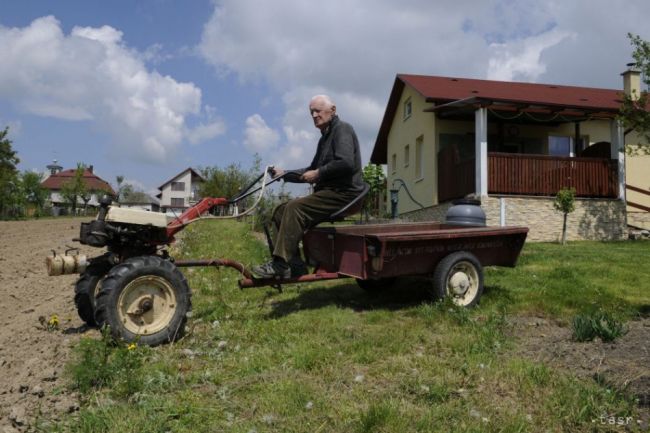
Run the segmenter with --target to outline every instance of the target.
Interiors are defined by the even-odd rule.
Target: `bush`
[[[627,331],[623,323],[617,320],[608,313],[599,311],[594,313],[575,316],[572,322],[573,338],[577,341],[581,342],[592,341],[597,337],[606,342],[614,341],[617,338],[625,334]]]

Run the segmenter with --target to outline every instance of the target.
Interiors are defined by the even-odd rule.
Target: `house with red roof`
[[[620,239],[627,236],[627,208],[648,215],[650,210],[650,178],[638,181],[639,196],[633,201],[626,201],[627,188],[625,146],[638,142],[638,138],[624,130],[617,118],[624,90],[416,75],[400,74],[395,78],[371,157],[371,163],[386,165],[388,183],[393,205],[401,218],[411,220],[442,220],[453,200],[469,196],[480,199],[489,225],[530,226],[529,240],[556,240],[561,233],[562,215],[553,208],[553,197],[561,188],[575,188],[577,197],[576,210],[569,216],[568,239]],[[631,69],[622,74],[625,91],[640,86],[639,72]]]
[[[73,179],[75,175],[76,169],[69,169],[63,170],[61,166],[55,160],[53,164],[46,166],[50,171],[48,176],[40,185],[50,191],[50,201],[55,213],[59,212],[61,208],[67,208],[71,205],[65,201],[61,193],[62,186]],[[82,180],[86,186],[89,196],[87,204],[80,198],[77,200],[80,207],[86,205],[92,207],[99,207],[99,201],[103,195],[107,195],[116,196],[115,192],[109,183],[94,174],[92,164],[84,169]]]

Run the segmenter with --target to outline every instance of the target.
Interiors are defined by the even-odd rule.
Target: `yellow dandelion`
[[[57,315],[55,314],[51,316],[48,322],[48,325],[53,328],[55,328],[59,326],[59,319]]]
[[[134,343],[132,343],[127,346],[127,350],[131,351],[136,349],[137,347],[138,346]]]

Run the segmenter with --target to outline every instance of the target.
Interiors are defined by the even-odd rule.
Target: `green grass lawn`
[[[387,293],[371,295],[358,288],[352,279],[286,286],[281,294],[270,288],[238,290],[239,274],[231,269],[197,268],[184,270],[193,291],[193,315],[189,322],[190,334],[175,344],[156,348],[112,346],[101,340],[82,340],[68,374],[70,387],[81,392],[85,401],[79,413],[60,424],[43,423],[43,429],[54,431],[94,432],[542,432],[624,431],[595,421],[601,416],[634,417],[636,408],[630,398],[603,386],[516,356],[517,340],[507,337],[508,318],[517,315],[541,316],[568,323],[575,314],[604,309],[624,321],[647,313],[650,305],[650,270],[648,265],[650,242],[599,243],[583,242],[563,246],[552,244],[527,244],[516,269],[486,269],[485,292],[480,306],[470,311],[456,308],[447,302],[430,303],[427,281],[406,280]],[[251,235],[248,224],[231,221],[203,221],[188,228],[174,255],[179,259],[227,257],[249,264],[264,261],[267,249]]]

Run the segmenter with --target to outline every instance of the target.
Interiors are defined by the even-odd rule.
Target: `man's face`
[[[322,99],[316,99],[311,102],[309,107],[312,118],[314,122],[314,126],[322,130],[326,128],[329,124],[331,120],[334,115],[336,110],[335,106],[330,106]]]

